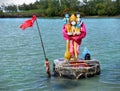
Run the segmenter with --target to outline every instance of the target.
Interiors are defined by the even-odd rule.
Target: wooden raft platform
[[[66,77],[74,79],[85,78],[96,75],[99,75],[100,73],[100,65],[98,61],[96,60],[82,60],[67,62],[62,58],[54,60],[53,69],[54,74],[55,76]]]

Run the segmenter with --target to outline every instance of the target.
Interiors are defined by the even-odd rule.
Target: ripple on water
[[[72,80],[64,78],[56,78],[52,77],[51,79],[47,79],[44,64],[44,58],[41,45],[36,27],[26,29],[26,31],[21,31],[18,26],[26,20],[25,18],[17,19],[11,19],[7,18],[9,19],[0,19],[1,26],[0,27],[0,90],[3,91],[119,91],[120,89],[120,65],[119,67],[120,60],[119,56],[120,52],[120,45],[119,26],[119,19],[83,19],[83,20],[87,26],[87,36],[83,41],[81,47],[82,51],[84,47],[88,47],[92,54],[92,58],[98,59],[100,61],[101,67],[101,75],[90,78],[77,80]],[[46,51],[48,57],[51,64],[51,71],[52,69],[52,64],[54,59],[58,58],[62,58],[65,50],[65,42],[62,36],[62,34],[61,29],[63,25],[63,21],[60,19],[38,19],[39,25],[41,30],[42,36]],[[111,24],[111,26],[108,25]]]

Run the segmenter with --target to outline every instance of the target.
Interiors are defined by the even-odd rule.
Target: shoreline
[[[85,16],[81,18],[120,18],[120,15],[115,15],[117,16]],[[0,16],[0,18],[31,18],[33,16]],[[55,19],[60,18],[64,18],[62,17],[57,16],[49,17],[45,16],[47,17],[37,16],[39,18],[57,18]]]
[[[120,15],[115,15],[117,16],[86,16],[83,18],[120,18]]]

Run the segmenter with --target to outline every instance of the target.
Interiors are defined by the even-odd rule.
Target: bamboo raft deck
[[[100,73],[100,65],[98,61],[96,60],[82,60],[71,62],[66,62],[64,59],[60,58],[62,59],[58,59],[54,60],[53,69],[54,74],[55,76],[66,77],[74,79],[85,78],[96,75],[99,75]]]

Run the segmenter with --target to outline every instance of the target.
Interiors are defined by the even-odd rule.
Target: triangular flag
[[[24,30],[29,27],[32,27],[36,19],[36,17],[37,16],[33,15],[32,19],[27,20],[21,25],[20,26],[21,29]]]

